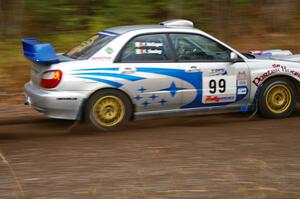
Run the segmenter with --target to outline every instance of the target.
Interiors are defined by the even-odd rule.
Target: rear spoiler
[[[44,64],[49,64],[58,63],[59,61],[59,59],[52,45],[48,43],[39,43],[36,39],[32,38],[24,38],[26,39],[22,39],[23,51],[24,56],[29,60],[35,63]]]

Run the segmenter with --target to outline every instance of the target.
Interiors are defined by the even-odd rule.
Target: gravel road
[[[252,121],[247,121],[247,114],[232,114],[209,116],[202,116],[136,121],[129,125],[123,130],[112,132],[96,132],[86,125],[79,125],[70,130],[72,122],[47,119],[39,115],[30,115],[14,117],[1,117],[0,124],[0,198],[57,199],[128,199],[135,198],[139,199],[186,198],[290,198],[300,198],[300,110],[290,118],[281,120],[266,120],[256,116]]]

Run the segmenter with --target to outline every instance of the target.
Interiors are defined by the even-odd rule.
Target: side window
[[[171,60],[171,54],[166,35],[162,34],[155,34],[151,35],[144,35],[136,37],[133,39],[128,43],[126,45],[121,54],[121,62],[151,62],[160,61]]]
[[[170,34],[170,37],[176,53],[177,57],[179,61],[221,61],[228,62],[230,59],[230,53],[231,51],[222,45],[217,42],[205,37],[200,35],[188,34]]]

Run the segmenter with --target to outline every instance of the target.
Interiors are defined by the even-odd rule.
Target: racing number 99
[[[224,79],[220,79],[218,82],[218,86],[217,83],[217,81],[215,80],[210,80],[209,83],[209,88],[210,90],[208,91],[212,94],[216,93],[217,91],[217,89],[220,93],[224,93],[226,90],[226,81]]]

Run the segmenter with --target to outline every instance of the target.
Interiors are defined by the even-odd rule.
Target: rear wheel
[[[283,78],[275,78],[270,80],[263,84],[261,91],[259,95],[258,103],[260,112],[264,117],[271,118],[285,118],[289,116],[295,111],[296,107],[297,96],[296,89],[293,83]]]
[[[88,100],[86,108],[86,117],[93,125],[99,129],[106,130],[110,130],[119,127],[123,124],[130,120],[132,113],[132,106],[130,101],[127,96],[122,93],[118,91],[112,90],[104,90],[96,93]]]

